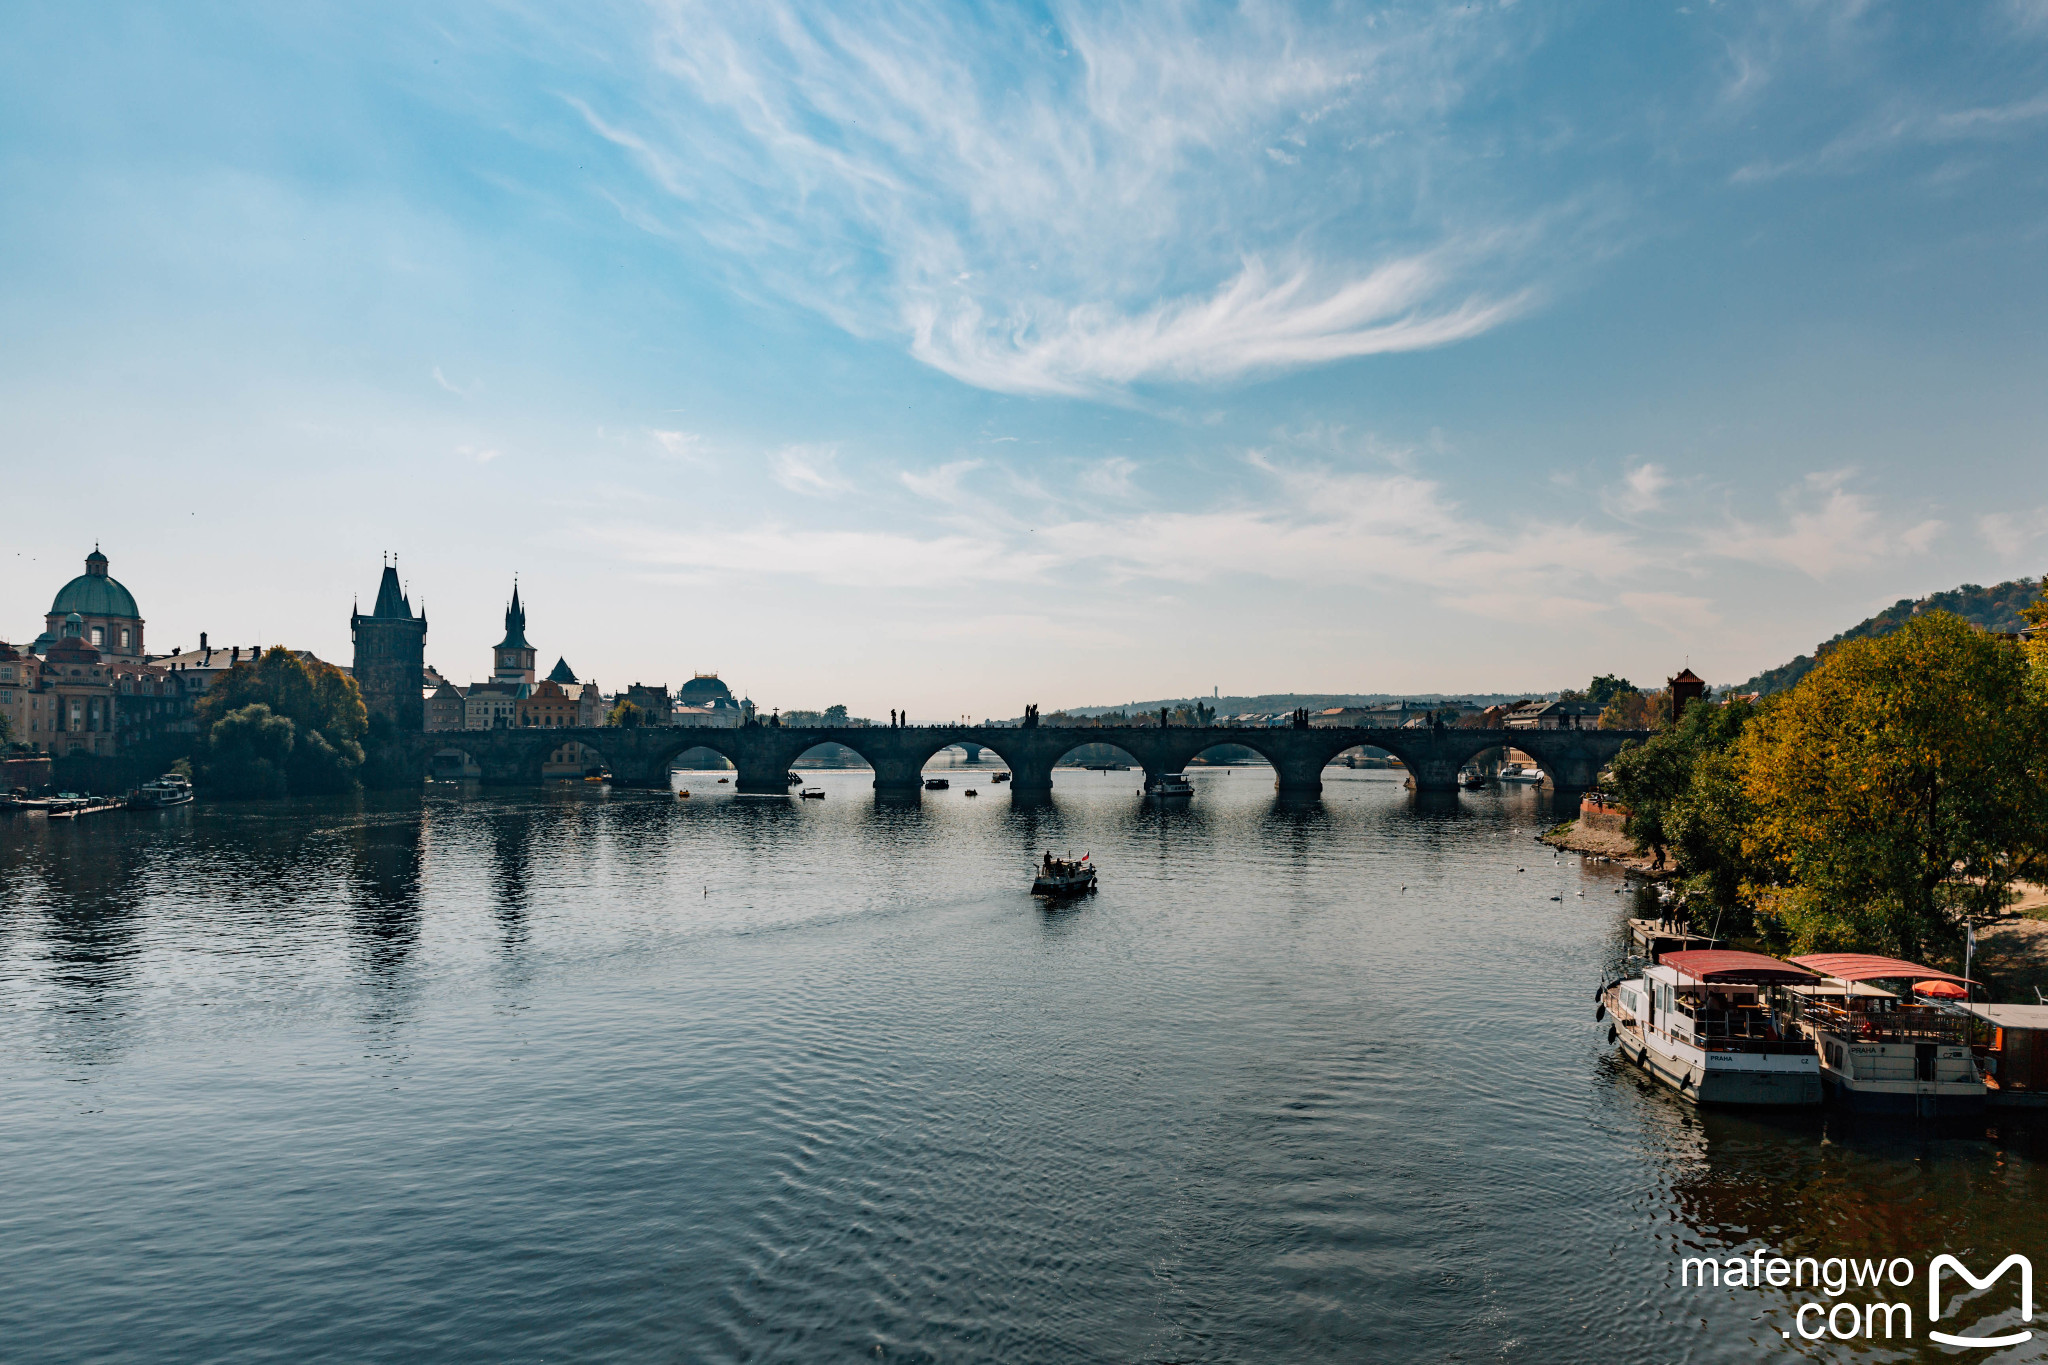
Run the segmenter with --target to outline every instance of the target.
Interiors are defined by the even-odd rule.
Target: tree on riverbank
[[[1740,932],[1748,925],[1741,892],[1748,873],[1743,840],[1751,817],[1735,746],[1759,710],[1745,699],[1724,705],[1689,705],[1679,721],[1643,744],[1626,747],[1613,763],[1611,791],[1629,811],[1624,830],[1639,846],[1653,852],[1660,866],[1669,856],[1678,872],[1680,894],[1696,921],[1704,923],[1710,911],[1724,928]]]
[[[1797,686],[1768,705],[1740,738],[1735,756],[1746,810],[1742,857],[1749,866],[1748,900],[1794,949],[1849,948],[1913,957],[1928,948],[1952,949],[1965,921],[2003,907],[2010,885],[2048,854],[2048,715],[2025,651],[1946,612],[1929,612],[1882,638],[1848,641],[1831,650]]]
[[[253,661],[238,664],[209,689],[196,708],[201,738],[194,755],[199,784],[218,794],[249,797],[324,794],[356,790],[364,760],[363,740],[368,730],[368,716],[355,681],[333,665],[305,659],[280,645]]]

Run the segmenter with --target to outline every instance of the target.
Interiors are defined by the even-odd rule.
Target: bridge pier
[[[1011,776],[1009,784],[1013,798],[1045,799],[1051,795],[1053,761],[1033,756],[1013,760],[1010,766]]]
[[[740,764],[734,779],[735,791],[742,794],[761,795],[787,795],[790,790],[787,765],[764,766],[755,764]]]
[[[1434,754],[1430,754],[1409,762],[1409,773],[1416,793],[1456,793],[1459,789],[1459,773],[1462,761]]]
[[[1304,756],[1296,758],[1285,758],[1275,763],[1275,789],[1280,795],[1291,798],[1320,797],[1323,788],[1321,773],[1324,763],[1320,756]]]

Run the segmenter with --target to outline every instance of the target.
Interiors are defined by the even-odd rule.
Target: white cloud
[[[837,471],[837,447],[830,445],[791,445],[780,450],[774,455],[773,470],[775,481],[787,490],[809,497],[831,497],[849,491],[851,486]]]
[[[1054,3],[1048,24],[999,11],[907,2],[880,13],[777,0],[739,8],[676,0],[657,5],[652,71],[643,87],[571,99],[591,129],[629,155],[659,194],[651,209],[615,193],[630,221],[681,219],[750,278],[862,335],[900,338],[918,359],[974,385],[1021,394],[1108,394],[1141,382],[1209,382],[1346,358],[1445,345],[1489,330],[1529,307],[1536,294],[1508,265],[1529,246],[1537,214],[1475,209],[1455,214],[1437,192],[1461,154],[1441,130],[1466,90],[1512,56],[1527,19],[1510,10],[1479,21],[1429,13],[1383,12],[1368,24],[1261,3],[1234,10],[1155,4],[1113,8]]]
[[[649,433],[666,456],[673,459],[696,464],[708,464],[706,439],[698,433],[672,430],[650,429]]]
[[[1072,513],[1057,499],[1046,499],[1047,516],[1032,523],[966,486],[981,464],[967,460],[900,480],[954,528],[866,530],[804,529],[777,522],[746,530],[690,533],[650,527],[588,528],[587,534],[642,565],[718,574],[788,574],[834,585],[949,588],[978,582],[1201,585],[1248,578],[1323,588],[1367,584],[1404,586],[1480,614],[1565,619],[1607,609],[1598,599],[1597,585],[1622,581],[1642,564],[1642,555],[1625,534],[1525,518],[1509,530],[1477,523],[1433,482],[1404,474],[1361,474],[1282,464],[1254,455],[1249,469],[1263,480],[1263,494],[1199,510]]]
[[[458,386],[446,378],[440,366],[434,366],[431,371],[432,377],[441,388],[450,393],[466,398],[471,396],[471,391]]]
[[[1907,527],[1881,514],[1867,495],[1847,489],[1849,470],[1816,472],[1780,496],[1785,518],[1779,527],[1768,527],[1733,518],[1723,530],[1706,536],[1703,548],[1710,553],[1766,565],[1793,568],[1818,579],[1844,569],[1860,568],[1901,553],[1924,553],[1945,525],[1937,520],[1922,520]]]
[[[2029,511],[1987,514],[1978,519],[1977,528],[1984,541],[2001,556],[2009,560],[2031,551],[2035,542],[2048,534],[2048,507],[2039,507]]]
[[[1618,516],[1634,518],[1662,507],[1665,491],[1671,486],[1672,479],[1663,467],[1651,462],[1644,462],[1627,471],[1620,489],[1610,490],[1604,496],[1609,511]]]
[[[487,464],[499,458],[503,452],[497,449],[464,444],[456,446],[456,452],[480,464]]]

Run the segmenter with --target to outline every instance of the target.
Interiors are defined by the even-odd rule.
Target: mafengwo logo
[[[1941,1317],[1941,1276],[1944,1269],[1952,1270],[1976,1290],[1986,1290],[2009,1270],[2017,1268],[2020,1294],[2020,1321],[2032,1321],[2033,1283],[2031,1262],[2023,1255],[2011,1254],[1985,1277],[1979,1278],[1953,1256],[1944,1254],[1935,1258],[1929,1265],[1929,1295],[1930,1339],[1947,1345],[1989,1348],[2021,1344],[2031,1339],[2031,1330],[2025,1330],[1994,1337],[1963,1336],[1933,1330],[1931,1324]]]
[[[1781,1335],[1809,1340],[1910,1339],[1916,1336],[1912,1302],[1885,1301],[1880,1295],[1912,1286],[1917,1267],[1909,1259],[1785,1258],[1760,1248],[1746,1257],[1686,1258],[1681,1263],[1681,1287],[1812,1289],[1826,1297],[1800,1303],[1793,1312],[1793,1326]],[[1984,1296],[2011,1271],[2017,1271],[2018,1321],[2031,1322],[2033,1314],[2033,1271],[2029,1258],[2011,1253],[1986,1275],[1979,1276],[1954,1255],[1940,1254],[1927,1267],[1928,1339],[1952,1347],[1991,1349],[2019,1345],[2032,1339],[2032,1330],[1952,1332],[1935,1328],[1944,1317],[1943,1273],[1965,1282],[1973,1292],[1957,1291],[1947,1305],[1951,1326],[1962,1318],[1965,1303]],[[1980,1322],[2004,1315],[1996,1300],[1986,1298],[1975,1318]]]

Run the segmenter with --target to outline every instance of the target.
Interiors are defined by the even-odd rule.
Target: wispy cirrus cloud
[[[1012,393],[1105,395],[1147,382],[1213,382],[1370,354],[1437,347],[1480,335],[1531,307],[1538,287],[1513,268],[1543,212],[1458,202],[1440,189],[1481,157],[1446,138],[1442,127],[1469,89],[1536,31],[1519,16],[1395,9],[1364,23],[1266,2],[1226,8],[1056,5],[1042,18],[935,3],[846,7],[773,0],[740,9],[672,0],[655,7],[653,64],[643,89],[573,99],[591,129],[630,155],[661,195],[621,210],[662,227],[677,217],[727,255],[737,273],[862,335],[899,338],[919,360],[974,385]]]

